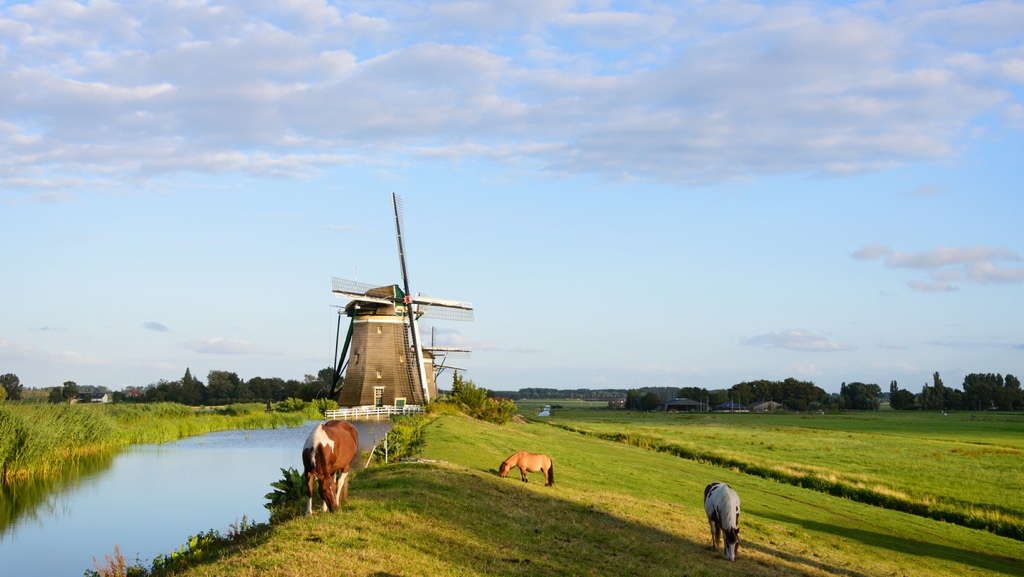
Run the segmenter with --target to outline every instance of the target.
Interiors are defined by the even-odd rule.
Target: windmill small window
[[[378,325],[376,328],[377,332],[377,334],[382,334],[382,326]]]
[[[382,379],[382,372],[379,370],[377,370],[376,373],[376,378],[379,379],[377,380]]]
[[[374,387],[374,406],[379,407],[383,406],[383,397],[384,387]]]

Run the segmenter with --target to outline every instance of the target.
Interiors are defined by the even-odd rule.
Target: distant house
[[[705,404],[700,402],[684,398],[676,398],[671,400],[660,403],[657,408],[661,411],[671,412],[694,411],[700,411],[705,410]]]
[[[767,402],[762,402],[751,405],[750,410],[754,412],[775,412],[779,411],[783,409],[783,405],[780,403],[772,401],[765,401]]]
[[[748,409],[744,405],[730,401],[728,402],[717,405],[713,408],[714,411],[727,412],[748,412]]]
[[[76,396],[76,401],[80,403],[110,403],[110,398],[108,393],[94,392],[88,393],[81,393]]]

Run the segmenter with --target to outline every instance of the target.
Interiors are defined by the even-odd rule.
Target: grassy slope
[[[1024,575],[1024,543],[965,528],[872,507],[621,444],[602,441],[540,424],[496,426],[459,417],[444,417],[429,426],[424,457],[442,462],[372,467],[353,476],[349,504],[337,514],[298,518],[274,527],[247,546],[184,572],[188,575],[733,575]],[[709,535],[701,503],[703,486],[711,480],[724,480],[737,488],[743,502],[741,554],[737,563],[728,563],[708,549]],[[495,468],[506,456],[519,449],[548,452],[556,464],[556,486],[544,487],[538,473],[525,485],[515,478],[498,479]]]

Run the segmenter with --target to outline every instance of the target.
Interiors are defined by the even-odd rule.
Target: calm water
[[[94,568],[93,559],[101,560],[118,545],[126,560],[134,561],[136,556],[148,567],[155,555],[176,550],[192,535],[214,529],[224,533],[231,524],[242,522],[244,515],[251,522],[266,522],[269,517],[264,496],[274,489],[269,484],[282,478],[281,469],[292,467],[301,470],[301,446],[315,422],[303,427],[211,433],[167,444],[135,446],[113,457],[105,470],[86,473],[45,497],[0,534],[0,575],[26,575],[81,576],[85,570]],[[362,449],[370,449],[390,427],[389,422],[356,423]]]

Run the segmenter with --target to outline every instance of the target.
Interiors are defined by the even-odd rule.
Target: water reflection
[[[56,497],[82,481],[101,474],[109,468],[116,454],[116,450],[110,450],[79,459],[68,465],[60,474],[41,479],[20,479],[0,484],[0,539],[23,518],[27,521],[38,521],[41,517],[52,516],[58,513],[59,501]]]
[[[281,478],[281,469],[292,467],[301,470],[301,446],[315,422],[309,422],[305,427],[218,432],[161,445],[140,445],[81,464],[72,472],[55,481],[6,485],[0,505],[4,526],[0,539],[0,556],[5,574],[79,575],[93,565],[93,558],[102,559],[117,543],[129,562],[137,557],[147,566],[157,554],[176,550],[189,536],[215,528],[222,532],[245,517],[252,522],[265,522],[269,517],[264,496],[273,489],[269,484]],[[356,423],[362,451],[376,444],[391,426],[389,422]]]

